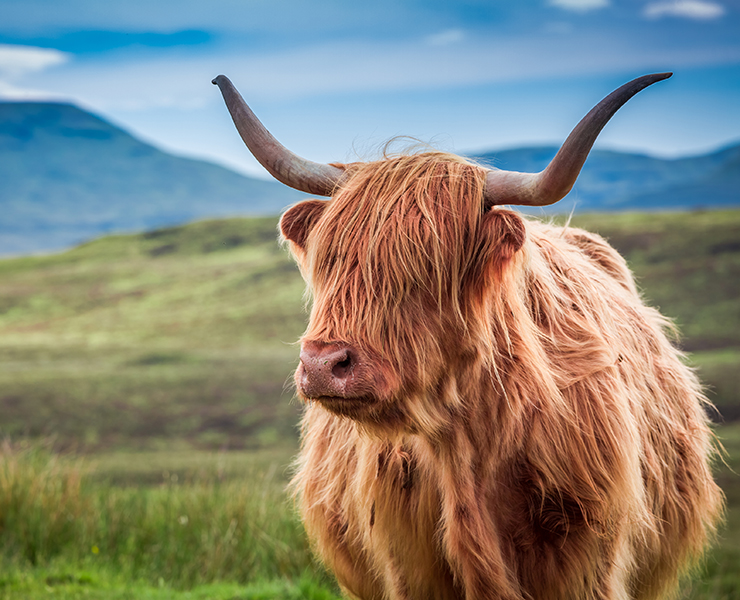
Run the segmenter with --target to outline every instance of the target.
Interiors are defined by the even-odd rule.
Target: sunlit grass
[[[265,590],[281,590],[282,598],[304,598],[300,589],[312,589],[328,598],[334,593],[329,579],[311,557],[304,534],[285,491],[287,456],[273,453],[228,455],[190,452],[189,461],[170,453],[122,453],[101,457],[97,465],[84,458],[59,455],[37,444],[13,445],[6,441],[0,452],[0,568],[0,597],[13,591],[21,597],[39,587],[104,585],[111,578],[119,589],[135,584],[142,588],[190,590],[225,582],[254,588],[249,594],[240,592],[230,597],[268,597]]]

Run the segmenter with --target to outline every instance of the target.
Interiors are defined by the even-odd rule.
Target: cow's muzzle
[[[300,356],[301,362],[296,374],[296,381],[299,393],[307,399],[325,402],[340,401],[367,401],[370,390],[368,374],[369,370],[368,362],[363,353],[353,345],[342,342],[327,343],[303,341]]]

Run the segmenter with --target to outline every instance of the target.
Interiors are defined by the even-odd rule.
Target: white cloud
[[[23,87],[18,87],[0,79],[0,99],[4,100],[21,101],[54,100],[60,100],[69,99],[57,94],[52,94],[46,91],[32,89]]]
[[[57,50],[26,46],[0,44],[0,98],[16,100],[60,99],[60,94],[41,90],[17,83],[25,76],[47,70],[51,67],[63,65],[69,61],[69,55]]]
[[[576,12],[587,12],[592,10],[604,8],[610,5],[610,0],[548,0],[548,4],[559,8]]]
[[[0,74],[8,76],[16,76],[27,73],[42,71],[50,67],[60,65],[65,63],[69,60],[69,55],[58,50],[34,47],[30,46],[8,45],[0,44]]]
[[[436,46],[446,46],[460,42],[465,39],[465,34],[463,30],[459,29],[449,29],[426,37],[425,40],[429,45]]]
[[[673,0],[664,2],[655,2],[647,5],[642,13],[647,17],[655,19],[670,16],[699,20],[710,20],[718,18],[725,14],[725,9],[721,4],[706,0]]]

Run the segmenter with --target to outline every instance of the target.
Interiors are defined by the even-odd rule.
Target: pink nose
[[[313,342],[303,342],[300,355],[301,365],[298,372],[298,384],[303,395],[308,398],[332,397],[351,398],[357,395],[358,389],[360,365],[360,353],[351,345],[340,342],[328,344]]]

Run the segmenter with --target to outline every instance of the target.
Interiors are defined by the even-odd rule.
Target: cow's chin
[[[321,396],[314,398],[303,398],[308,402],[316,402],[328,411],[336,415],[356,419],[361,419],[373,411],[377,406],[379,402],[377,398],[369,395],[354,397],[328,396]]]
[[[395,399],[388,399],[377,396],[366,396],[347,398],[348,397],[325,396],[304,400],[311,403],[330,414],[338,418],[352,420],[360,430],[373,436],[392,437],[405,432],[410,433],[408,417],[401,408],[402,404]]]

